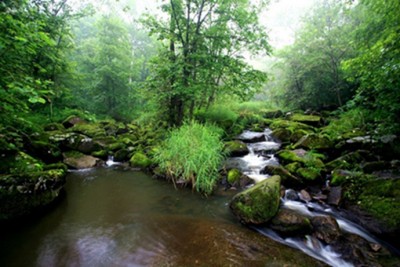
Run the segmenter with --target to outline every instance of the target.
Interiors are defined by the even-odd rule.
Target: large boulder
[[[28,215],[39,209],[43,208],[53,202],[60,194],[65,182],[66,171],[63,169],[52,169],[43,171],[14,174],[0,176],[0,222],[6,220],[14,219]]]
[[[342,234],[336,219],[331,216],[316,216],[311,219],[311,223],[314,229],[314,235],[320,240],[328,244],[331,244],[337,241],[341,235]]]
[[[230,207],[232,211],[239,219],[243,224],[262,224],[268,222],[273,217],[274,217],[278,210],[280,201],[280,186],[281,180],[280,176],[273,176],[234,196],[230,203]]]
[[[225,145],[224,150],[227,155],[231,157],[240,157],[248,154],[249,152],[249,150],[244,142],[237,140],[233,140],[235,141],[229,141],[225,143]]]
[[[324,135],[313,134],[309,134],[304,136],[294,145],[294,148],[303,148],[311,150],[317,149],[315,150],[324,150],[333,148],[333,143],[328,137]]]
[[[91,156],[82,154],[82,153],[75,151],[71,151],[63,153],[64,158],[63,162],[68,166],[71,168],[75,169],[79,169],[92,168],[96,166],[100,163],[101,159]]]
[[[295,113],[290,116],[290,120],[297,122],[298,122],[313,126],[313,127],[317,127],[322,126],[323,122],[322,118],[320,116],[312,115],[307,115]]]
[[[280,209],[274,218],[270,222],[269,226],[274,230],[284,235],[292,236],[295,235],[300,235],[309,234],[312,230],[312,226],[310,220],[306,217],[300,214],[299,214],[292,210],[284,209]]]
[[[147,155],[142,152],[137,152],[135,153],[134,153],[129,162],[132,167],[136,167],[138,168],[145,169],[149,167],[152,163],[152,162],[147,156]]]
[[[271,166],[267,166],[260,172],[263,174],[277,175],[281,177],[282,184],[287,187],[296,188],[303,186],[303,182],[289,171],[283,167],[281,166],[275,166],[269,165]]]

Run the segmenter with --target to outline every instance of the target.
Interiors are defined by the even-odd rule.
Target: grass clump
[[[193,121],[187,122],[179,128],[172,130],[169,134],[168,138],[162,143],[160,149],[154,154],[154,159],[164,174],[175,183],[179,180],[183,180],[185,184],[191,184],[194,189],[207,195],[212,193],[218,177],[218,170],[224,157],[222,152],[224,145],[221,139],[222,130],[215,126],[205,124],[205,125]]]

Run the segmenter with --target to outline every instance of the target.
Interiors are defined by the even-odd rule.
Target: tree
[[[353,9],[353,14],[360,23],[354,32],[352,44],[357,53],[353,58],[349,59],[343,63],[347,76],[350,81],[358,83],[359,87],[354,101],[356,105],[368,109],[376,121],[382,126],[385,132],[400,133],[400,120],[399,118],[400,110],[400,21],[398,15],[400,11],[400,2],[396,0],[378,0],[374,1],[370,0],[361,0]]]
[[[52,99],[63,90],[59,79],[67,69],[67,61],[63,55],[69,47],[68,37],[69,31],[67,20],[73,16],[65,0],[34,1],[22,0],[16,1],[1,1],[0,6],[0,77],[0,94],[3,104],[1,108],[1,120],[6,124],[13,124],[18,113],[29,111],[37,103],[52,103]]]
[[[258,6],[247,0],[236,1],[228,0],[224,1],[188,0],[171,0],[161,8],[169,17],[165,20],[149,16],[144,21],[151,31],[164,43],[165,47],[154,63],[152,77],[149,87],[158,100],[160,106],[169,116],[168,121],[173,125],[180,125],[185,117],[191,117],[195,109],[211,103],[220,94],[227,94],[238,95],[244,98],[252,95],[265,79],[264,74],[251,68],[243,59],[243,52],[248,51],[253,53],[262,51],[266,53],[270,51],[265,30],[258,23],[258,15],[260,10],[267,5],[266,1],[259,1]]]
[[[286,75],[283,86],[283,95],[286,103],[295,108],[323,108],[329,106],[333,106],[340,107],[353,95],[353,85],[345,80],[341,64],[342,61],[351,57],[355,51],[347,44],[350,40],[347,34],[351,33],[354,22],[349,15],[345,5],[339,2],[330,0],[324,0],[315,8],[311,16],[304,19],[304,24],[297,36],[294,44],[280,52],[279,56],[283,61],[282,67],[286,69]]]

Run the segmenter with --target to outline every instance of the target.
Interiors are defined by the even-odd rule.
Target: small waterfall
[[[242,157],[228,159],[227,166],[237,168],[257,183],[269,177],[269,175],[260,173],[267,166],[279,166],[279,162],[274,153],[280,148],[280,144],[274,140],[271,135],[272,131],[268,128],[262,133],[246,131],[241,134],[238,139],[246,143],[249,150],[248,154]],[[328,245],[324,245],[317,239],[311,236],[307,235],[302,238],[284,238],[274,231],[266,227],[253,226],[254,230],[279,242],[300,250],[307,254],[328,264],[328,265],[342,267],[352,266],[354,265],[346,261]],[[303,202],[295,200],[288,200],[285,195],[281,200],[281,204],[284,208],[293,210],[310,218],[317,216],[331,216],[335,218],[341,231],[357,235],[372,243],[380,244],[389,247],[385,243],[370,235],[365,229],[346,219],[338,212],[330,206],[313,202]],[[266,139],[261,138],[262,134]]]
[[[114,157],[110,155],[109,155],[107,160],[105,164],[109,167],[114,165],[118,165],[120,164],[119,162],[115,162],[114,159]]]

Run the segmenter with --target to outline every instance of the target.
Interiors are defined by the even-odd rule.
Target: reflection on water
[[[207,199],[186,189],[175,190],[172,185],[162,181],[158,181],[140,172],[121,171],[111,168],[105,168],[82,172],[69,173],[66,187],[67,197],[53,210],[40,219],[33,219],[24,226],[13,229],[2,229],[0,233],[0,266],[157,266],[241,266],[249,264],[253,266],[264,266],[266,262],[280,266],[284,264],[291,266],[318,266],[320,263],[290,248],[285,247],[238,224],[229,211],[228,204],[230,196],[215,195]],[[298,260],[300,256],[305,263],[299,265]]]

